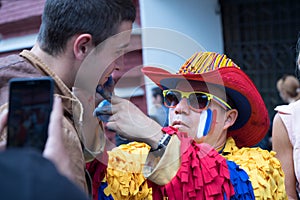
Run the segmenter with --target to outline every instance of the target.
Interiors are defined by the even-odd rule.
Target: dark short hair
[[[163,93],[162,89],[158,88],[160,87],[155,87],[153,88],[152,89],[152,96],[156,98],[158,95],[162,97],[163,99]]]
[[[70,38],[76,34],[88,33],[92,35],[93,39],[92,43],[96,46],[111,36],[117,33],[117,30],[121,22],[126,21],[134,21],[136,16],[136,11],[132,0],[47,0],[45,4],[44,11],[42,17],[42,22],[38,36],[38,42],[42,50],[54,56],[64,51],[66,44]]]

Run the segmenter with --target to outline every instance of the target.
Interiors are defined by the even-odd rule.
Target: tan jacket
[[[46,75],[53,78],[56,86],[55,93],[61,97],[63,103],[64,111],[63,127],[64,131],[63,140],[68,153],[71,159],[71,170],[74,178],[74,182],[87,192],[87,187],[85,175],[85,163],[94,159],[95,157],[100,155],[103,151],[105,144],[103,127],[101,123],[99,124],[98,120],[92,116],[91,107],[86,100],[88,97],[82,99],[82,101],[78,99],[70,89],[60,80],[58,76],[47,67],[40,59],[30,52],[25,50],[19,55],[13,55],[0,60],[0,78],[1,76],[0,85],[0,112],[7,107],[8,97],[8,82],[11,78],[18,77],[38,77]],[[6,139],[6,131],[1,135],[0,139]],[[87,107],[88,112],[84,113],[84,108]],[[77,88],[77,93],[81,93]]]

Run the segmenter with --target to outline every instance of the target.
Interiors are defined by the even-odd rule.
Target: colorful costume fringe
[[[108,185],[108,187],[104,189],[104,192],[107,196],[112,195],[113,199],[131,200],[152,199],[152,188],[148,188],[147,182],[145,178],[142,173],[142,170],[144,166],[150,147],[144,143],[132,142],[130,143],[121,145],[108,152],[109,158],[106,177]]]
[[[284,174],[281,168],[280,163],[274,156],[276,152],[270,151],[272,152],[258,148],[243,148],[239,149],[232,138],[228,138],[227,142],[222,154],[226,159],[233,161],[246,171],[250,178],[251,183],[254,190],[255,199],[277,199],[275,200],[287,199],[284,182]]]
[[[105,183],[105,179],[100,185],[99,189],[98,190],[98,200],[113,200],[115,199],[111,196],[113,195],[107,195],[104,193],[105,187],[106,189],[108,185],[106,181]]]
[[[226,161],[223,157],[219,155],[217,151],[207,144],[197,144],[194,142],[191,143],[191,138],[186,138],[184,134],[177,133],[177,135],[181,141],[181,166],[176,175],[168,184],[163,187],[163,195],[169,197],[169,199],[204,199],[208,200],[215,199],[229,199],[234,194],[234,190],[230,180],[230,175]],[[168,133],[175,133],[174,131],[167,128],[163,129]]]
[[[232,138],[228,138],[225,146],[222,152],[223,157],[214,149],[209,145],[204,143],[198,144],[172,127],[166,127],[163,130],[174,137],[178,137],[180,141],[181,163],[176,175],[167,184],[160,186],[152,183],[154,199],[162,199],[167,196],[170,199],[203,199],[208,200],[212,199],[239,200],[266,199],[277,199],[275,200],[287,199],[284,186],[284,176],[279,162],[274,156],[274,152],[270,152],[257,148],[245,148],[239,149]],[[108,187],[103,191],[106,195],[111,194],[116,199],[152,199],[152,188],[148,188],[147,181],[136,171],[127,172],[124,174],[115,171],[121,167],[126,168],[134,164],[139,171],[139,167],[144,165],[145,161],[143,157],[127,153],[133,150],[136,152],[139,147],[143,148],[145,144],[135,142],[115,148],[112,153],[108,151],[109,157],[109,166],[107,170],[107,177]],[[145,153],[145,149],[140,151],[141,155]],[[117,158],[119,163],[114,162]],[[143,196],[136,195],[143,193]],[[134,178],[136,175],[140,178]],[[126,163],[122,163],[125,159]],[[166,176],[162,173],[161,176]]]
[[[232,200],[253,200],[255,199],[251,182],[250,183],[249,177],[246,172],[233,162],[231,161],[227,161],[227,163],[230,173],[230,179],[232,184],[234,188],[235,195],[230,198]]]

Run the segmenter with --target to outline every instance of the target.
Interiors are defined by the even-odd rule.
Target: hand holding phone
[[[11,79],[10,83],[9,98],[8,128],[7,147],[32,147],[37,149],[42,152],[44,149],[48,134],[48,129],[50,114],[52,109],[53,99],[53,93],[54,83],[51,77],[43,77],[41,78],[19,78]]]

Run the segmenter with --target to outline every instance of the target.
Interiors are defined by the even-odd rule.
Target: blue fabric
[[[226,163],[227,161],[228,168],[230,172],[230,179],[233,186],[234,187],[235,195],[231,197],[231,200],[255,200],[255,198],[253,188],[251,182],[250,182],[248,174],[235,163],[232,161],[228,161],[227,159]]]
[[[107,186],[108,184],[106,182],[102,182],[98,190],[98,200],[114,200],[112,196],[113,195],[106,196],[104,192],[104,190]]]
[[[227,200],[227,197],[225,192],[223,193],[224,199],[225,200]]]

